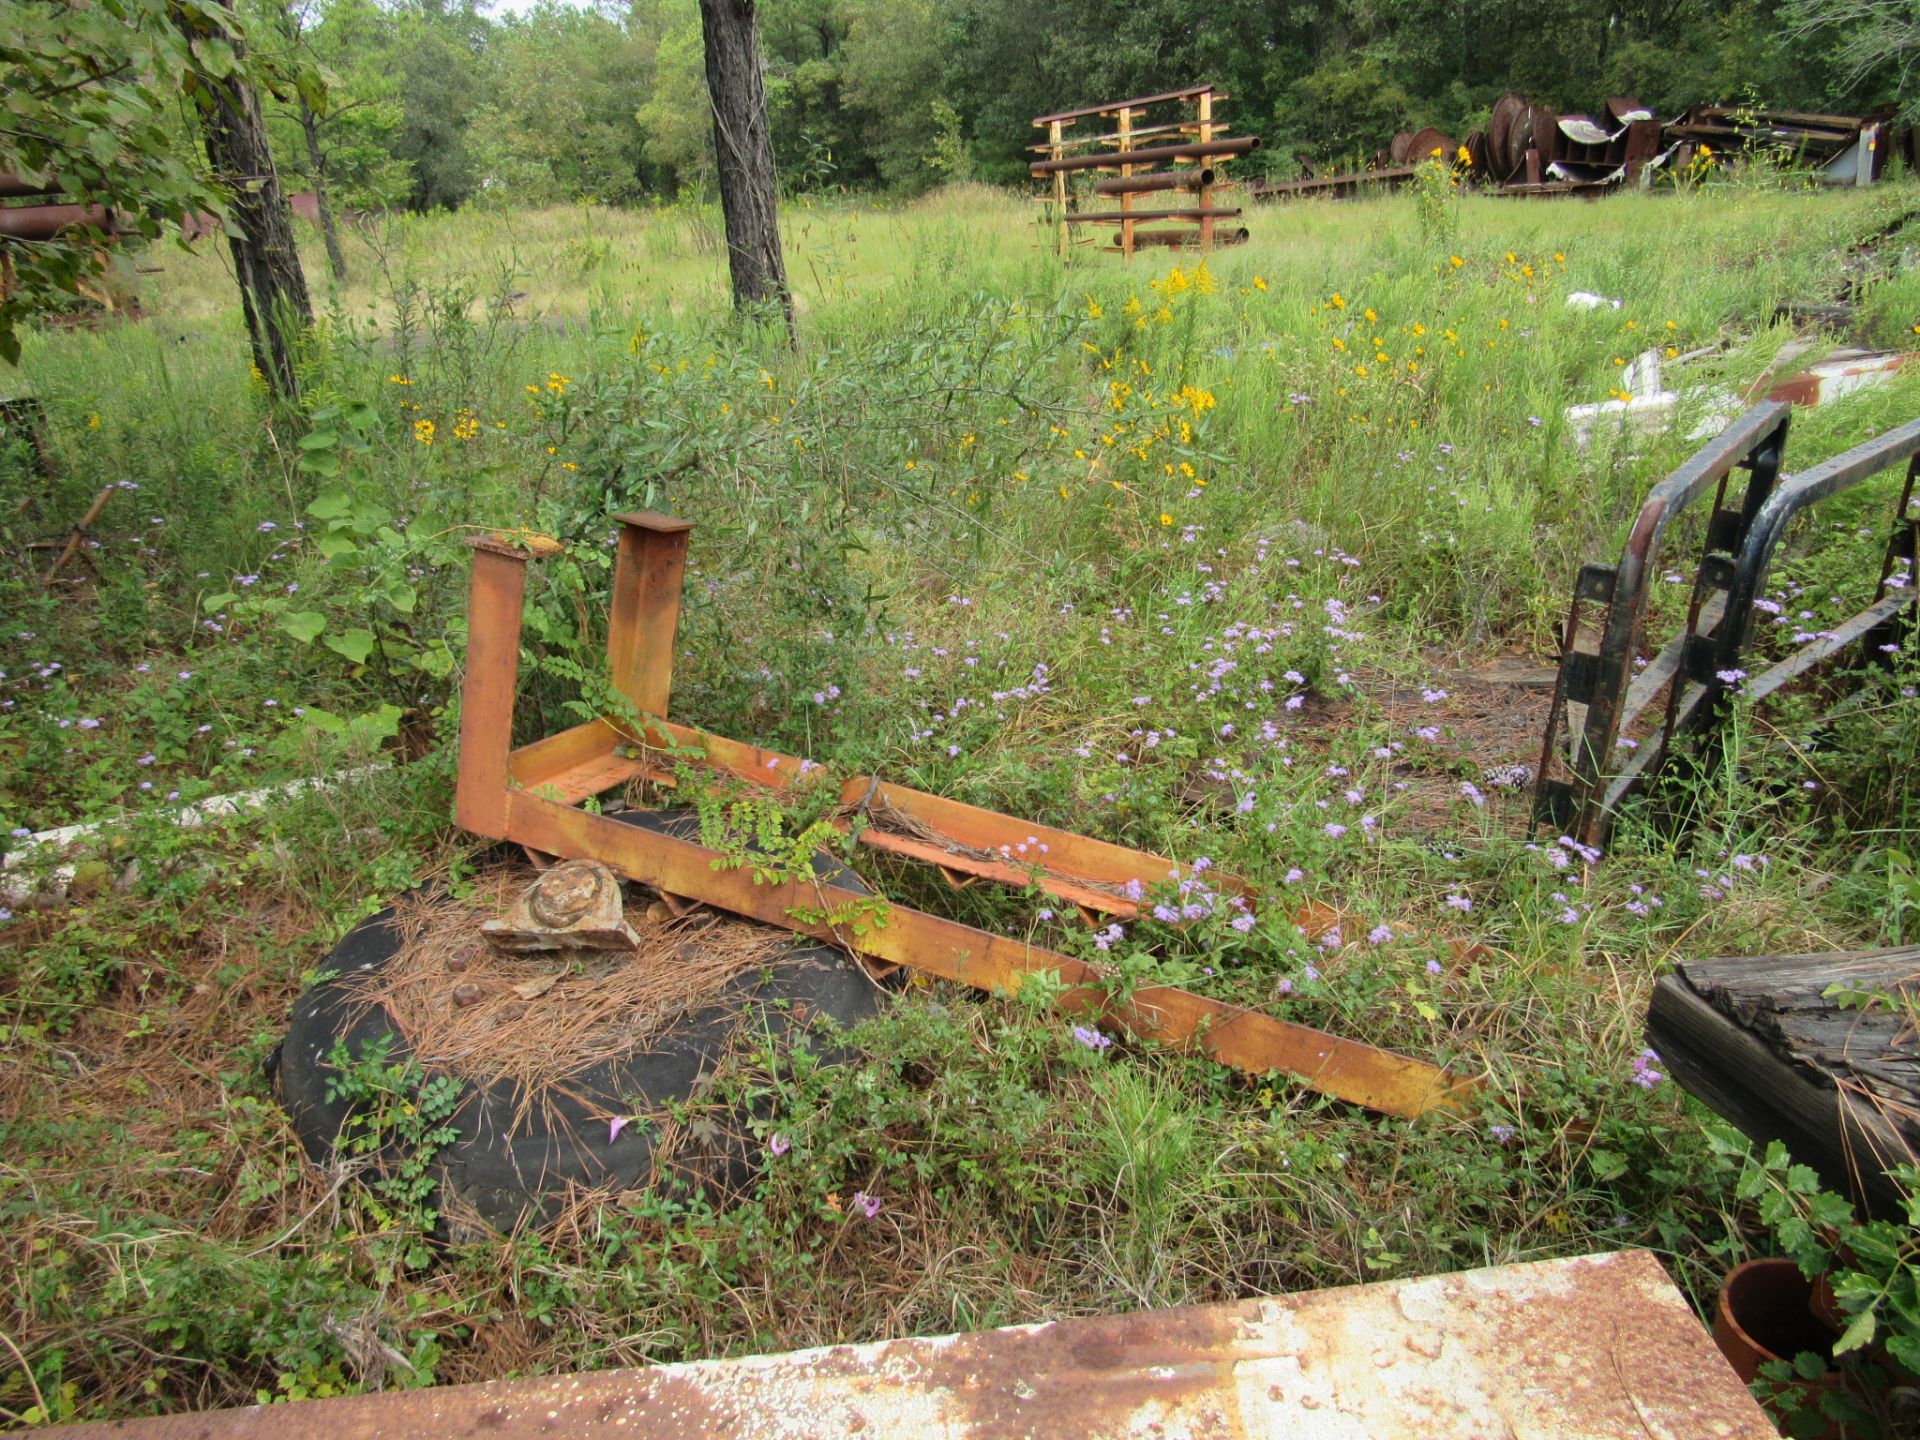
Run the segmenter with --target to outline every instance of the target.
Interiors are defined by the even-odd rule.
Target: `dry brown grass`
[[[524,868],[507,867],[485,873],[464,901],[418,890],[394,904],[402,946],[359,997],[363,1005],[384,1007],[421,1065],[485,1085],[512,1079],[527,1093],[554,1085],[608,1060],[644,1047],[681,1016],[713,1000],[736,978],[771,963],[791,941],[785,932],[701,912],[681,919],[659,917],[644,906],[628,905],[625,917],[642,941],[635,952],[579,950],[509,956],[494,950],[480,934],[481,920],[501,915],[533,876]],[[466,984],[478,994],[468,1005],[454,1004],[455,988]]]

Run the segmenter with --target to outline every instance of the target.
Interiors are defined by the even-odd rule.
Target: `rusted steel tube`
[[[1176,90],[1036,117],[1032,121],[1033,126],[1042,127],[1056,121],[1067,122],[1088,116],[1116,114],[1125,109],[1137,109],[1162,102],[1188,99],[1215,90],[1209,83]],[[1229,97],[1217,94],[1216,99],[1224,100]]]
[[[1097,194],[1119,194],[1142,193],[1174,190],[1195,191],[1215,183],[1216,173],[1210,166],[1195,171],[1163,173],[1145,176],[1108,178],[1097,181],[1093,188]]]
[[[26,181],[12,173],[0,172],[0,198],[13,198],[57,194],[62,193],[61,187],[56,185],[38,184]]]
[[[1176,248],[1182,247],[1199,248],[1201,241],[1200,232],[1196,229],[1135,233],[1134,244],[1136,248],[1155,245]],[[1250,232],[1244,227],[1223,227],[1215,230],[1212,243],[1217,248],[1245,243],[1250,237]],[[1115,234],[1112,243],[1117,247],[1122,245],[1122,236]]]
[[[1117,223],[1128,221],[1198,220],[1208,218],[1223,219],[1240,217],[1243,212],[1239,207],[1194,207],[1196,208],[1128,211],[1112,211],[1072,213],[1067,218],[1074,223]]]
[[[97,205],[46,205],[0,209],[0,237],[33,241],[51,239],[71,228],[89,226],[111,233],[115,230],[112,213],[108,207]]]
[[[1247,154],[1260,148],[1260,138],[1248,136],[1176,145],[1149,147],[1125,152],[1109,151],[1038,162],[1030,164],[1030,174],[1038,176],[1067,171],[1115,167],[1121,164],[1138,165],[1183,159],[1203,159]]]

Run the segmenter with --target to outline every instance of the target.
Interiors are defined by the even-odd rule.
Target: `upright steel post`
[[[671,693],[672,668],[691,523],[648,511],[617,515],[621,528],[609,619],[608,652],[613,685],[643,716],[666,719]]]
[[[528,552],[497,538],[470,541],[474,554],[468,621],[469,637],[462,700],[455,819],[460,827],[488,837],[505,838],[508,816],[511,744]]]

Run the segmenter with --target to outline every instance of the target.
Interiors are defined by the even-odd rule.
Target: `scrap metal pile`
[[[1686,174],[1714,156],[1768,154],[1806,167],[1827,184],[1862,185],[1876,183],[1895,144],[1911,151],[1912,131],[1893,129],[1894,108],[1885,106],[1856,117],[1697,104],[1665,124],[1634,97],[1612,97],[1595,115],[1557,114],[1510,91],[1495,104],[1485,129],[1468,134],[1462,143],[1436,128],[1399,132],[1365,169],[1252,187],[1258,198],[1285,199],[1317,194],[1345,198],[1378,187],[1393,188],[1413,178],[1422,162],[1440,158],[1494,194],[1513,196],[1597,195],[1623,185],[1644,183],[1663,168]]]

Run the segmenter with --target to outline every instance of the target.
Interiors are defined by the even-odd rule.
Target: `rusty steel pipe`
[[[1030,174],[1034,176],[1089,169],[1115,168],[1122,164],[1131,165],[1155,164],[1165,161],[1245,155],[1258,149],[1261,143],[1258,137],[1249,136],[1139,149],[1125,152],[1111,151],[1038,162],[1030,164]]]
[[[1201,241],[1200,232],[1196,229],[1137,233],[1134,237],[1134,247],[1154,246],[1199,248]],[[1215,230],[1212,243],[1216,247],[1225,247],[1245,243],[1251,236],[1246,227],[1226,227]],[[1112,243],[1117,247],[1123,243],[1123,237],[1115,234]]]
[[[106,206],[64,204],[6,208],[0,208],[0,238],[30,241],[52,240],[64,231],[79,227],[92,227],[111,234],[115,232],[113,212]]]
[[[1098,180],[1092,189],[1098,194],[1132,194],[1174,190],[1181,191],[1196,191],[1215,184],[1217,174],[1213,168],[1207,167],[1195,171],[1166,173],[1133,177],[1115,177]]]
[[[63,193],[61,186],[29,182],[12,173],[0,172],[0,198],[16,198],[58,194]]]
[[[1144,222],[1151,221],[1218,219],[1239,218],[1243,212],[1239,207],[1196,207],[1183,209],[1085,212],[1070,214],[1068,218],[1074,223],[1120,223],[1128,221]]]
[[[1126,110],[1138,110],[1163,102],[1184,100],[1215,90],[1211,84],[1201,84],[1170,91],[1036,117],[1031,122],[1036,127],[1043,127],[1054,122],[1070,122],[1084,117],[1114,115]],[[1216,99],[1224,100],[1230,97],[1216,93]]]

